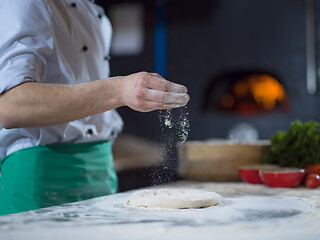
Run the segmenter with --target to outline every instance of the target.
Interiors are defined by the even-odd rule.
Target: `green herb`
[[[271,144],[263,159],[264,163],[271,164],[277,164],[283,167],[288,167],[305,168],[309,164],[320,163],[320,123],[315,121],[310,121],[303,124],[301,121],[297,120],[290,124],[290,127],[288,131],[279,131],[270,137]]]

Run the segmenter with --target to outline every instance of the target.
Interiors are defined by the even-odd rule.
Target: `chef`
[[[114,140],[122,127],[122,121],[115,109],[121,106],[127,106],[137,111],[146,112],[158,109],[167,109],[186,105],[189,100],[186,87],[167,81],[156,73],[140,72],[125,76],[109,77],[109,49],[112,36],[111,25],[102,8],[87,0],[1,0],[0,5],[0,126],[0,156],[1,162],[0,191],[0,215],[13,213],[82,200],[114,193],[117,191],[117,178],[114,168],[111,147]]]

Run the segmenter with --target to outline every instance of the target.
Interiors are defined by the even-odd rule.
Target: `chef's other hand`
[[[188,91],[186,87],[182,85],[173,83],[166,80],[158,74],[156,73],[139,72],[139,73],[132,74],[127,76],[123,79],[124,82],[122,94],[123,93],[122,99],[124,104],[137,111],[143,112],[147,112],[159,109],[164,109],[175,108],[185,106],[188,102],[190,98],[186,91]]]

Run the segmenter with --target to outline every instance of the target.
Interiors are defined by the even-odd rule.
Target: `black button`
[[[87,133],[91,135],[92,133],[93,135],[93,130],[92,129],[88,129],[87,132]]]
[[[112,58],[110,56],[106,56],[105,55],[104,60],[108,61]]]
[[[115,132],[113,130],[111,133],[111,136],[115,136]]]
[[[72,2],[71,5],[72,8],[76,8],[77,6],[75,2]]]
[[[84,51],[84,52],[88,50],[88,47],[87,46],[83,46],[82,51]]]
[[[99,12],[98,17],[100,20],[102,17],[102,16]]]

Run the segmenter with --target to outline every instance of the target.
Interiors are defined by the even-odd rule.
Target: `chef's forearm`
[[[114,78],[101,80],[88,83],[72,85],[63,85],[45,84],[34,82],[28,82],[20,85],[0,95],[0,124],[5,128],[11,128],[41,126],[54,125],[65,123],[74,120],[79,119],[99,113],[118,107],[122,105],[119,90],[121,82]]]
[[[157,74],[144,72],[140,72],[122,77],[122,76],[104,79],[87,83],[71,85],[61,85],[45,84],[34,82],[30,82],[24,83],[0,95],[0,124],[5,128],[11,128],[41,126],[54,125],[60,124],[79,119],[122,106],[127,106],[137,111],[146,112],[158,109],[165,109],[179,107],[186,105],[190,99],[185,86],[167,81]]]

